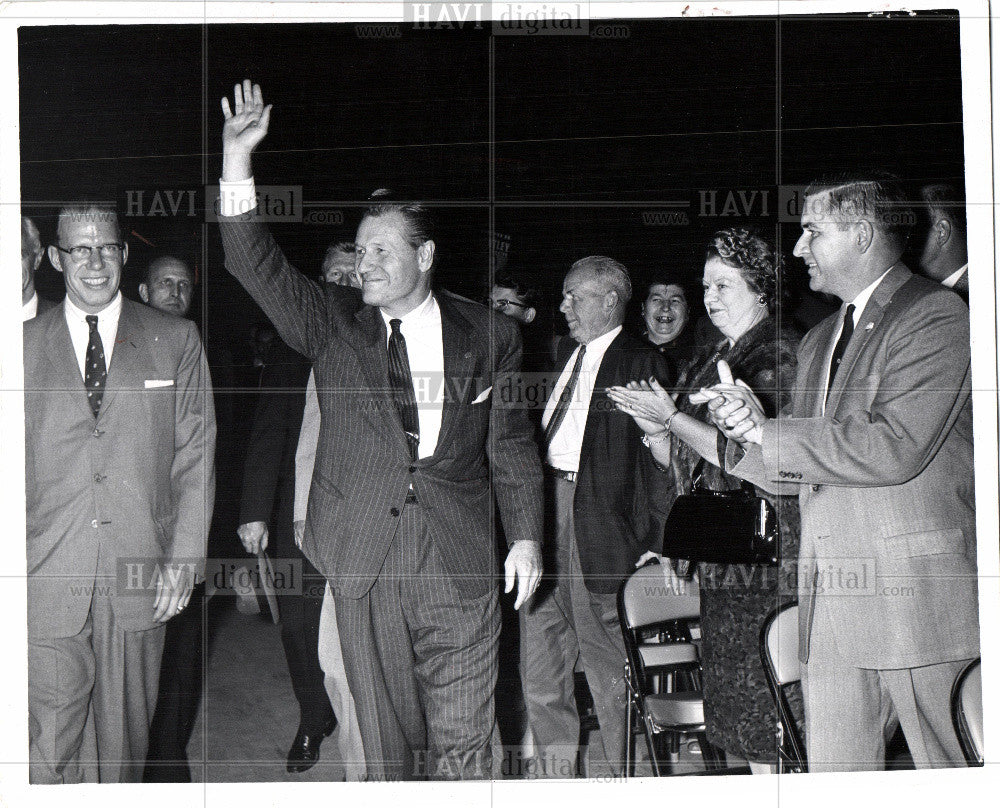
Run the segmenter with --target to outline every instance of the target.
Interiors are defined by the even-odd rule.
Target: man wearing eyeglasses
[[[118,288],[129,252],[115,211],[105,206],[75,205],[60,210],[56,243],[47,250],[52,265],[63,274],[67,293],[64,304],[24,323],[24,342],[29,673],[29,776],[32,783],[129,782],[141,779],[167,621],[187,605],[196,577],[204,574],[205,545],[213,503],[215,422],[207,362],[194,324],[124,299]]]

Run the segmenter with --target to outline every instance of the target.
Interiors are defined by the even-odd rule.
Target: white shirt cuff
[[[220,201],[219,210],[221,216],[230,217],[250,212],[257,207],[254,179],[252,176],[244,180],[227,182],[220,179],[219,187]]]

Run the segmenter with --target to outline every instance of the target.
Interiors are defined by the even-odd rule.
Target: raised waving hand
[[[245,180],[252,175],[250,155],[267,134],[271,109],[271,105],[264,105],[260,86],[247,79],[241,84],[235,85],[233,103],[231,108],[228,96],[221,99],[221,105],[225,121],[223,129],[223,163],[222,180],[227,181]]]

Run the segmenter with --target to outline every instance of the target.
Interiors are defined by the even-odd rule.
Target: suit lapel
[[[594,382],[593,389],[589,404],[587,420],[581,445],[581,457],[590,456],[590,445],[594,442],[598,419],[591,417],[596,413],[604,413],[610,416],[616,413],[623,415],[616,407],[610,405],[606,392],[607,388],[626,380],[617,379],[618,370],[621,363],[621,356],[625,338],[625,331],[621,330],[609,345],[602,357]]]
[[[106,381],[106,386],[99,413],[99,419],[104,417],[116,399],[120,390],[139,390],[144,383],[143,375],[139,368],[141,354],[148,355],[147,335],[138,317],[132,308],[133,304],[127,300],[123,300]],[[152,368],[152,363],[148,360],[145,365]]]
[[[64,309],[60,306],[58,311],[51,319],[45,341],[45,351],[48,358],[57,369],[59,376],[66,380],[66,388],[71,391],[78,388],[80,394],[71,396],[88,416],[93,417],[91,410],[87,401],[86,390],[66,322]]]
[[[357,326],[350,339],[368,383],[368,394],[378,407],[397,439],[400,448],[408,458],[410,453],[401,419],[397,409],[391,398],[392,392],[388,376],[387,333],[384,322],[377,308],[373,306],[365,306],[354,315]]]
[[[845,350],[835,382],[831,387],[826,406],[826,413],[835,413],[841,397],[847,386],[846,382],[851,377],[854,365],[866,344],[878,330],[886,309],[894,294],[912,274],[903,264],[897,264],[889,272],[872,294],[864,310],[859,317],[853,334]]]
[[[469,387],[474,377],[475,357],[470,349],[471,345],[470,324],[454,308],[445,296],[435,296],[441,313],[443,353],[444,387],[444,399],[441,425],[435,453],[446,445],[449,436],[459,418],[460,411],[469,393]]]

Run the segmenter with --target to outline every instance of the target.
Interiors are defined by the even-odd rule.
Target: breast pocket
[[[963,531],[959,529],[943,529],[917,532],[883,538],[883,544],[890,559],[905,559],[954,554],[965,555],[967,549]]]

